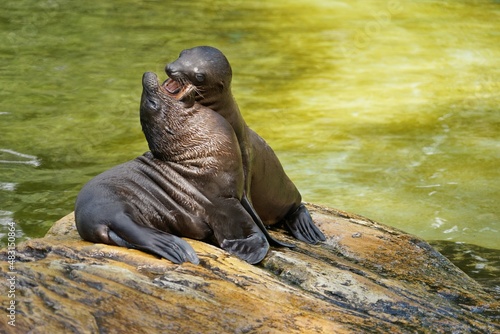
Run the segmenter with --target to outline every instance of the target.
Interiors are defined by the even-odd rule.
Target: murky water
[[[304,200],[355,212],[430,240],[459,241],[500,250],[500,193],[499,189],[500,129],[500,4],[496,1],[275,1],[174,1],[120,1],[80,2],[61,0],[36,1],[6,0],[0,6],[0,224],[16,221],[19,239],[42,236],[55,220],[72,211],[74,200],[81,186],[95,174],[147,151],[138,118],[142,72],[153,71],[163,75],[163,66],[174,59],[182,49],[198,45],[213,45],[223,50],[233,65],[233,90],[247,123],[268,141],[303,194]]]

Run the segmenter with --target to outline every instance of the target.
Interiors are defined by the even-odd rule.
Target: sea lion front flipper
[[[295,246],[296,245],[286,243],[278,240],[274,238],[270,235],[262,221],[255,211],[253,207],[249,201],[246,195],[243,195],[241,202],[246,211],[248,212],[257,225],[262,231],[271,244],[275,246],[279,246],[283,247],[294,248]]]
[[[208,223],[212,230],[218,245],[223,249],[245,261],[251,264],[259,263],[266,255],[269,249],[269,244],[266,237],[236,197],[224,198],[219,198],[212,199],[214,206],[211,210],[211,214]]]
[[[254,233],[246,238],[242,239],[236,239],[230,240],[226,239],[221,243],[221,248],[251,264],[255,264],[260,262],[266,256],[269,249],[269,245],[265,237],[262,233]]]
[[[149,227],[138,225],[125,215],[128,219],[127,224],[117,223],[112,223],[109,225],[108,236],[113,242],[120,246],[136,249],[152,254],[154,254],[171,261],[175,263],[182,263],[188,261],[198,265],[199,260],[193,248],[184,240],[174,235]]]
[[[294,237],[298,239],[307,243],[314,244],[320,241],[325,241],[326,239],[324,235],[318,228],[314,223],[310,214],[306,207],[302,203],[294,212],[285,218],[285,224],[288,228]]]

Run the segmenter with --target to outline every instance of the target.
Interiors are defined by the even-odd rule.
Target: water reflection
[[[15,183],[7,182],[0,182],[0,190],[14,191],[16,187],[16,185]]]
[[[442,253],[447,255],[450,260],[461,269],[481,284],[498,300],[500,300],[500,252],[498,251],[467,244],[442,241],[432,242],[432,246]]]

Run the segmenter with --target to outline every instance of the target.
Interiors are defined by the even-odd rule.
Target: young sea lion
[[[194,102],[193,86],[186,85],[175,94],[171,94],[158,84],[157,76],[153,73],[145,73],[142,80],[143,88],[140,111],[142,128],[151,151],[133,160],[115,167],[97,176],[88,182],[79,193],[75,208],[76,226],[82,238],[89,241],[134,248],[155,254],[177,263],[188,261],[195,263],[199,261],[192,247],[179,237],[210,241],[250,263],[260,262],[265,256],[269,248],[267,237],[274,242],[260,221],[255,222],[252,217],[255,213],[248,213],[245,208],[247,200],[243,195],[244,178],[240,151],[234,131],[224,118],[208,108]],[[262,225],[260,230],[257,223]]]
[[[231,124],[237,136],[241,151],[245,176],[245,191],[257,213],[265,224],[271,225],[284,221],[286,226],[297,239],[310,243],[314,243],[325,240],[323,233],[316,227],[307,209],[301,202],[301,195],[293,183],[288,177],[274,152],[262,138],[247,126],[233,97],[231,90],[232,71],[229,63],[225,56],[218,49],[208,46],[202,46],[182,51],[178,59],[167,65],[165,69],[170,79],[165,82],[164,87],[173,94],[186,85],[195,85],[197,89],[196,101],[220,114]]]

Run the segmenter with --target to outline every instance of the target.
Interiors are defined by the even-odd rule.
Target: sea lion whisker
[[[180,76],[178,81],[180,82],[182,86],[185,86],[191,84],[189,80],[186,77],[182,76]]]
[[[205,90],[198,88],[200,87],[194,86],[194,92],[203,99],[205,98],[203,94],[201,93]]]

